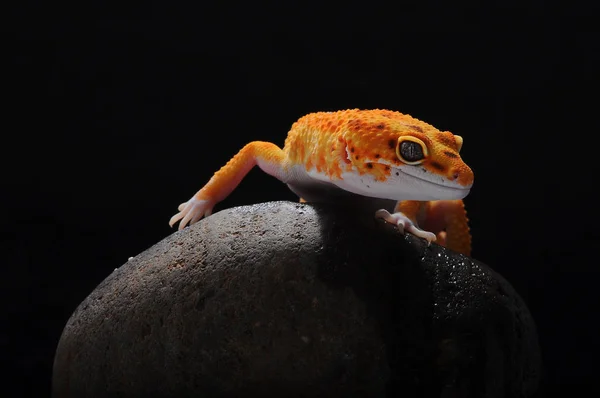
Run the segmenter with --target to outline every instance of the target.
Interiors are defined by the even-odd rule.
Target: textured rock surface
[[[351,214],[327,205],[316,206],[277,202],[224,210],[158,243],[115,271],[78,307],[64,329],[55,358],[53,382],[54,397],[312,396],[525,397],[535,392],[540,372],[540,356],[534,324],[526,307],[508,283],[483,264],[410,236],[404,237],[391,226],[373,218],[372,213]]]

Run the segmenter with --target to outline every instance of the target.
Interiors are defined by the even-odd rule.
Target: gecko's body
[[[345,192],[363,196],[398,201],[393,214],[385,210],[378,210],[375,215],[397,225],[401,231],[405,230],[429,241],[435,240],[452,249],[470,255],[470,235],[462,199],[468,194],[473,182],[473,172],[462,160],[459,154],[463,139],[449,132],[443,132],[426,123],[401,113],[385,110],[355,110],[307,114],[292,125],[282,150],[270,142],[254,141],[243,147],[229,162],[213,175],[209,182],[188,201],[179,206],[179,212],[169,220],[171,226],[181,220],[179,229],[211,214],[214,205],[228,196],[255,165],[288,185],[290,189],[306,201],[319,201]]]

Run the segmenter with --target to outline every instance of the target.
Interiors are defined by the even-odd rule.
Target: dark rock
[[[53,381],[54,397],[232,397],[236,396],[325,397],[528,397],[536,391],[540,374],[540,356],[534,324],[524,303],[505,280],[483,264],[411,236],[401,236],[394,227],[374,218],[372,213],[345,210],[327,205],[306,205],[276,202],[224,210],[163,240],[114,271],[76,310],[63,331],[55,357]]]

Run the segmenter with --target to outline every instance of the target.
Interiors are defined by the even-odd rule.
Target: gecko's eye
[[[415,137],[409,136],[400,137],[396,148],[396,152],[399,159],[403,162],[410,165],[414,165],[419,164],[425,159],[428,154],[427,148],[425,144],[419,139]]]

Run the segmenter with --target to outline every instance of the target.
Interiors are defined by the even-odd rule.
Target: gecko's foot
[[[436,236],[434,233],[422,230],[415,225],[412,221],[401,212],[391,213],[384,209],[376,210],[375,217],[383,219],[388,222],[397,226],[398,230],[403,234],[406,232],[410,233],[418,237],[425,239],[430,243],[433,241],[436,241]]]
[[[203,217],[208,217],[212,212],[214,204],[211,200],[200,200],[193,197],[187,202],[181,204],[178,208],[179,212],[170,219],[169,224],[171,227],[181,219],[178,230],[183,229],[187,224],[191,225],[197,222]]]

